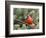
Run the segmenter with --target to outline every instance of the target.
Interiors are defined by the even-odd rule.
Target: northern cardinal
[[[28,15],[25,21],[27,24],[32,24],[33,22],[33,21],[32,17]]]

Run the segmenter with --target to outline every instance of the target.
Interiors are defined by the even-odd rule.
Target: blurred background
[[[23,8],[14,8],[13,11],[14,11],[13,16],[14,21],[13,19],[14,24],[13,26],[15,27],[12,29],[16,30],[20,30],[29,29],[39,29],[39,9],[35,9]],[[27,23],[28,21],[29,23],[29,21],[33,24],[29,24]],[[29,18],[26,17],[29,16]],[[26,23],[25,20],[27,21],[27,22]],[[31,19],[30,20],[30,18],[31,18]],[[27,19],[28,19],[29,20],[27,20]]]

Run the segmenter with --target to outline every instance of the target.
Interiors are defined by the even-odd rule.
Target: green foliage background
[[[13,12],[14,10],[13,15],[14,22],[13,20],[14,24],[14,29],[19,30],[17,29],[38,29],[39,27],[39,9],[35,9],[23,8],[14,8]],[[36,27],[32,28],[30,26],[19,22],[18,20],[21,20],[22,21],[23,19],[23,23],[26,18],[28,14],[29,15],[33,18],[33,23],[36,25],[34,26]],[[16,19],[17,19],[17,20],[16,21]]]

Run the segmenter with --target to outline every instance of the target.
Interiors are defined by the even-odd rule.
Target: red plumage
[[[27,24],[32,24],[33,22],[33,20],[31,16],[27,16],[26,21]]]

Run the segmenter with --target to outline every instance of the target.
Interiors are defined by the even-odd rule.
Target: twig
[[[20,20],[16,19],[14,20],[16,20],[24,24],[30,25]]]

